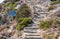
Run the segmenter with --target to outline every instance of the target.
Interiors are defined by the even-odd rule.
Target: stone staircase
[[[24,38],[22,39],[42,39],[42,37],[39,33],[39,29],[38,24],[44,17],[45,16],[49,15],[47,13],[49,12],[40,12],[38,13],[34,13],[34,17],[32,19],[34,23],[30,24],[29,26],[24,28],[24,32],[22,37]]]
[[[49,11],[48,13],[47,10],[44,8],[40,8],[43,6],[38,7],[40,6],[33,6],[35,12],[33,18],[32,19],[34,23],[27,25],[29,26],[24,28],[23,36],[22,34],[23,39],[42,39],[42,36],[40,34],[38,25],[41,20],[49,15]]]
[[[36,23],[37,24],[45,18],[48,17],[49,13],[50,12],[41,12],[33,14],[35,15],[33,18],[34,23]]]
[[[29,26],[24,28],[23,39],[41,39],[41,37],[38,31],[39,29],[37,25],[38,24],[33,23]]]

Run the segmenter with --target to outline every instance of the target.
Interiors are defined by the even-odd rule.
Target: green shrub
[[[2,5],[5,7],[10,5],[10,2],[6,2],[8,3],[5,3],[5,5]]]
[[[15,3],[13,4],[9,2],[6,3],[2,6],[5,7],[3,8],[8,7],[8,10],[14,10],[16,5],[18,4]]]
[[[56,0],[59,2],[60,2],[60,0]]]
[[[17,11],[17,16],[16,17],[17,19],[22,18],[30,17],[31,15],[30,8],[25,4],[23,4]]]
[[[14,10],[14,9],[17,4],[15,2],[14,4],[10,4],[9,6],[9,10]]]
[[[18,20],[18,24],[19,23],[23,22],[22,23],[25,21],[29,23],[33,21],[29,18],[19,18]],[[29,20],[30,20],[30,21],[29,22]]]
[[[20,21],[17,27],[15,28],[18,30],[20,30],[27,26],[29,26],[27,25],[32,23],[32,20],[29,18],[22,18],[18,20],[20,20]]]
[[[18,24],[16,28],[17,30],[21,30],[26,26],[24,25]]]
[[[33,21],[31,19],[27,18],[23,18],[23,22],[22,20],[21,24],[29,24]]]
[[[46,23],[42,21],[41,23],[40,21],[39,27],[44,29],[48,28],[48,24],[46,24]]]
[[[57,24],[57,20],[55,19],[47,21],[42,21],[39,23],[39,27],[43,29],[47,29],[52,27]]]
[[[39,23],[39,27],[43,29],[47,29],[51,27],[53,22],[54,21],[42,21]]]
[[[29,17],[31,16],[31,13],[29,7],[25,4],[24,4],[17,10],[17,14],[16,19],[21,27],[22,25],[24,29],[25,26],[29,26],[27,25],[33,22],[32,21]],[[19,30],[20,30],[20,29],[19,28]]]

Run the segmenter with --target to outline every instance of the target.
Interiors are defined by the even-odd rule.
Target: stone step
[[[34,26],[30,27],[26,27],[23,29],[37,29],[39,27],[37,26]]]
[[[34,34],[30,34],[25,36],[27,36],[41,36],[36,34],[36,35],[35,34],[33,35]]]
[[[24,30],[37,30],[39,28],[37,27],[35,28],[24,28]]]
[[[24,30],[24,32],[36,33],[38,31],[36,30]]]
[[[24,39],[28,39],[35,38],[36,39],[37,38],[41,38],[40,34],[36,33],[25,33],[27,32],[23,33],[23,37]]]
[[[28,38],[26,37],[23,39],[41,39],[41,37],[37,38],[30,38],[32,37]]]
[[[41,39],[41,36],[27,36],[24,38],[29,38],[29,39],[33,38],[37,39],[37,38]]]
[[[28,34],[30,33],[25,33],[24,39],[25,38],[36,38],[34,39],[38,38],[42,38],[41,37],[40,35],[35,33],[32,33]]]
[[[37,32],[38,28],[32,29],[34,28],[30,29],[24,29],[24,32]]]
[[[25,32],[28,33],[36,33],[36,31],[31,32],[33,31],[24,31],[25,34]]]
[[[40,36],[40,34],[36,33],[24,33],[24,35],[29,36]]]

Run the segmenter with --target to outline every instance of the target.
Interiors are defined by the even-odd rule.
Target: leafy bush
[[[17,24],[19,25],[15,28],[18,30],[22,30],[25,26],[26,25]]]
[[[29,7],[25,4],[24,4],[17,10],[17,14],[16,19],[18,22],[19,23],[17,27],[15,27],[19,30],[23,29],[25,26],[29,26],[27,25],[33,22],[32,21],[29,17],[31,16],[31,13]],[[19,29],[19,27],[20,27],[20,28]]]
[[[10,2],[6,2],[8,3],[5,3],[4,7],[11,5],[10,4]]]
[[[32,23],[32,20],[28,18],[23,18],[23,22],[22,20],[21,24],[25,24],[24,25]]]
[[[17,17],[16,15],[17,19],[21,18],[30,17],[31,15],[31,13],[29,7],[25,4],[23,4],[17,11]]]
[[[9,10],[14,10],[14,8],[17,4],[15,2],[14,4],[10,4],[9,6]]]
[[[32,20],[29,18],[22,18],[18,20],[20,20],[20,21],[17,27],[16,28],[17,30],[21,30],[22,29],[26,26],[29,26],[27,25],[32,23]]]
[[[43,29],[47,29],[51,27],[53,22],[54,21],[42,21],[39,23],[39,27]]]
[[[42,21],[39,23],[39,27],[43,29],[47,29],[52,27],[57,24],[57,20],[55,19],[51,20],[45,21]]]
[[[3,8],[6,8],[7,7],[8,12],[10,10],[14,10],[16,5],[18,4],[15,3],[13,4],[9,2],[8,2],[4,4],[3,3]]]

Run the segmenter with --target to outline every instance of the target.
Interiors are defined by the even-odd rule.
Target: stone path
[[[38,27],[39,22],[41,21],[43,18],[46,18],[49,15],[49,12],[47,10],[45,6],[42,6],[45,5],[45,3],[46,3],[47,6],[47,3],[41,0],[40,4],[39,3],[35,5],[32,5],[33,6],[33,9],[35,13],[34,13],[34,15],[32,19],[34,23],[28,25],[29,26],[24,28],[23,35],[22,36],[23,39],[42,39],[42,36],[40,35],[40,32],[39,32],[39,27]],[[42,5],[39,5],[42,4]],[[33,4],[31,3],[31,4]],[[45,0],[46,1],[46,0]],[[30,3],[30,2],[29,2]],[[44,2],[44,3],[43,2]]]
[[[23,36],[22,34],[23,39],[42,39],[42,37],[39,33],[39,29],[38,24],[41,20],[49,15],[49,12],[42,12],[44,11],[40,12],[42,11],[38,12],[36,10],[36,13],[34,13],[34,17],[32,19],[34,23],[27,25],[29,26],[24,28]]]
[[[39,35],[38,32],[39,34],[38,29],[39,31],[37,24],[34,23],[29,26],[24,28],[23,39],[41,39],[40,33]]]

